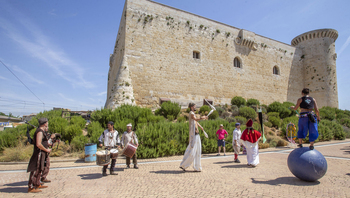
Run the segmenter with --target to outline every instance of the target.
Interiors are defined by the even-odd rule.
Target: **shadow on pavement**
[[[345,174],[349,176],[350,176],[350,173]]]
[[[190,171],[186,171],[186,172],[182,170],[161,170],[159,171],[150,171],[150,173],[163,174],[182,174]]]
[[[5,193],[27,193],[28,191],[28,187],[8,187],[10,188],[6,188],[0,189],[0,192]]]
[[[221,162],[215,162],[212,164],[223,164],[230,163],[234,163],[234,161],[223,161]]]
[[[119,171],[123,171],[127,168],[115,168],[112,170],[119,172]]]
[[[250,167],[249,167],[245,164],[235,164],[233,165],[223,166],[220,168],[252,168]]]
[[[278,186],[282,184],[292,185],[299,186],[312,186],[320,184],[320,182],[318,181],[313,182],[309,182],[303,181],[295,177],[280,177],[275,179],[266,181],[259,181],[251,177],[252,183],[259,184],[275,185]]]
[[[28,186],[28,181],[20,181],[22,182],[17,182],[6,184],[3,185],[5,186]]]
[[[103,176],[102,177],[102,172],[100,173],[86,174],[77,175],[81,177],[81,179],[85,180],[98,179],[102,178]]]

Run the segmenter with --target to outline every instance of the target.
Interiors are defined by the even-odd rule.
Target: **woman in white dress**
[[[196,105],[194,103],[190,103],[189,106],[190,110],[191,110],[189,114],[189,144],[186,150],[182,161],[180,165],[180,168],[185,171],[189,166],[193,163],[193,164],[195,171],[199,172],[202,170],[201,165],[201,140],[199,135],[198,132],[196,134],[196,121],[203,120],[207,119],[207,116],[201,116],[203,117],[197,119],[194,112],[195,112]]]

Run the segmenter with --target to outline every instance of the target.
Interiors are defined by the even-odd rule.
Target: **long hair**
[[[190,108],[196,105],[195,104],[191,102],[190,104],[189,102],[188,108],[192,109]]]

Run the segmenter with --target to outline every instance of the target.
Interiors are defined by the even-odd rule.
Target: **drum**
[[[118,155],[118,149],[111,149],[110,152],[110,158],[113,159],[117,159]]]
[[[96,154],[96,164],[100,166],[104,166],[109,164],[110,162],[110,152],[106,150],[107,151],[97,151]]]
[[[123,150],[122,153],[123,154],[128,157],[131,158],[132,158],[136,151],[137,147],[136,145],[130,142],[127,144],[126,145]]]

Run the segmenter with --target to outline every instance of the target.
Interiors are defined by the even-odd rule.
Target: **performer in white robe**
[[[247,158],[248,164],[246,164],[250,167],[256,167],[259,163],[259,156],[258,143],[261,137],[261,133],[259,131],[255,130],[252,128],[253,122],[250,118],[246,124],[247,128],[243,131],[241,138],[242,144],[246,147],[247,153]]]
[[[193,164],[195,171],[199,172],[202,170],[201,163],[201,140],[199,135],[198,132],[196,134],[196,121],[208,119],[207,118],[206,116],[202,116],[201,118],[197,119],[194,112],[196,107],[194,103],[189,103],[189,107],[191,110],[189,114],[189,144],[186,150],[182,161],[180,165],[180,168],[184,170],[190,166],[193,162]]]

